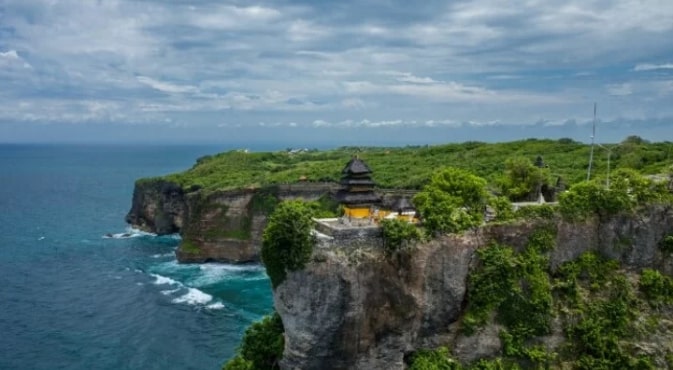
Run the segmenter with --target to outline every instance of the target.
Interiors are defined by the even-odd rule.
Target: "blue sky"
[[[0,142],[44,141],[278,142],[302,145],[411,144],[474,140],[494,141],[530,137],[568,137],[589,141],[594,102],[598,102],[598,141],[617,141],[632,133],[654,140],[673,140],[673,0],[535,0],[516,2],[497,0],[444,1],[300,1],[64,0],[0,0]]]

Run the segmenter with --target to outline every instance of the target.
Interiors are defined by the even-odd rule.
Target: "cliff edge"
[[[207,191],[197,188],[184,189],[176,183],[163,179],[143,179],[136,182],[134,190],[131,208],[125,219],[132,227],[160,235],[180,233],[182,241],[176,252],[177,260],[184,263],[221,262],[238,263],[259,261],[262,234],[267,218],[277,203],[284,200],[293,199],[316,200],[334,193],[337,185],[333,183],[303,183],[276,185],[265,187]]]
[[[647,207],[634,214],[620,214],[608,218],[572,223],[559,219],[530,221],[486,226],[462,235],[447,235],[393,255],[386,255],[377,246],[353,248],[316,247],[311,260],[303,270],[289,273],[286,280],[274,290],[274,304],[285,329],[285,347],[281,364],[282,369],[405,369],[410,355],[420,349],[447,346],[455,358],[464,363],[469,363],[477,359],[502,355],[503,345],[498,325],[486,325],[469,336],[460,328],[468,302],[468,276],[478,262],[478,251],[496,242],[522,252],[539,227],[552,228],[553,248],[546,253],[551,271],[589,251],[620,262],[623,269],[637,271],[644,268],[654,268],[666,274],[673,274],[673,260],[659,248],[661,241],[673,232],[673,209],[669,206],[658,205]],[[539,339],[542,347],[554,350],[563,344],[564,334],[557,323],[546,337]],[[673,351],[670,330],[665,339],[656,341],[653,351]],[[652,339],[645,335],[644,342]]]

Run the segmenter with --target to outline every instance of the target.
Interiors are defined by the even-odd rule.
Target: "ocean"
[[[1,144],[0,149],[0,369],[218,369],[232,356],[244,330],[251,323],[273,310],[270,284],[263,267],[256,265],[233,265],[221,264],[185,265],[177,264],[174,254],[180,236],[157,236],[129,229],[123,219],[130,207],[134,181],[138,178],[171,173],[188,169],[199,156],[227,150],[232,148],[212,146],[110,145],[23,145]]]

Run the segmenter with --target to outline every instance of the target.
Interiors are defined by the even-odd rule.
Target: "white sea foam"
[[[160,292],[164,295],[170,295],[180,290],[181,290],[181,288],[177,288],[175,289],[163,290]]]
[[[172,300],[173,303],[186,303],[192,305],[204,305],[212,301],[213,297],[210,295],[199,290],[195,288],[188,288],[188,292],[183,295]]]
[[[215,302],[217,303],[213,303],[206,306],[207,309],[211,309],[216,310],[222,309],[225,307],[223,303],[219,302]]]
[[[163,258],[175,256],[173,252],[170,253],[156,254],[151,255],[152,258]]]
[[[129,227],[127,227],[123,233],[117,233],[113,234],[109,233],[102,236],[102,238],[107,239],[120,239],[135,238],[139,237],[148,236],[154,237],[158,235],[156,234],[147,232]]]
[[[156,274],[149,274],[152,276],[156,279],[154,283],[156,285],[182,285],[181,283],[171,278]]]
[[[250,281],[267,279],[265,272],[264,267],[260,265],[242,265],[220,264],[205,264],[199,266],[200,273],[191,281],[191,284],[199,287],[213,284],[227,280],[243,280]]]

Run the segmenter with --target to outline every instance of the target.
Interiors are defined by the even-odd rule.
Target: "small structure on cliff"
[[[344,215],[348,217],[363,218],[370,217],[374,207],[380,206],[381,202],[381,196],[374,191],[375,183],[371,178],[372,172],[365,162],[355,155],[346,165],[342,171],[342,177],[340,183],[342,188],[337,194],[337,199],[344,209]]]

